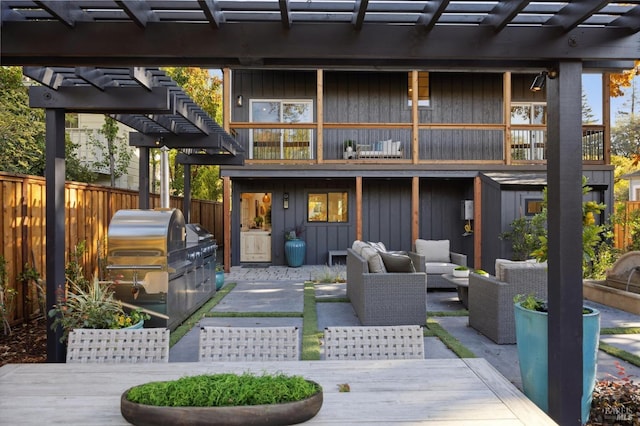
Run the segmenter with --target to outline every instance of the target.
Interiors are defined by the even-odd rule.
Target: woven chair
[[[545,263],[538,264],[524,263],[520,266],[517,263],[503,267],[501,280],[493,276],[483,276],[476,274],[470,274],[468,296],[469,325],[498,344],[516,344],[514,306],[514,297],[518,295],[526,295],[533,294],[540,298],[547,299],[547,267]]]
[[[165,328],[149,328],[147,329],[76,329],[71,331],[68,338],[66,363],[139,363],[168,362],[169,354],[169,330]]]
[[[326,360],[367,360],[390,359],[424,359],[424,341],[422,327],[415,325],[405,326],[365,326],[343,327],[329,327],[324,330],[324,352]]]
[[[238,327],[202,327],[200,332],[199,347],[199,361],[276,361],[299,360],[299,335],[297,327],[258,327],[254,328]]]

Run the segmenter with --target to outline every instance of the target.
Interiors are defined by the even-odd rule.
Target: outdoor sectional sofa
[[[424,325],[426,321],[426,274],[424,270],[424,258],[412,252],[406,253],[415,267],[416,272],[370,272],[369,261],[350,247],[347,251],[347,295],[362,325]]]

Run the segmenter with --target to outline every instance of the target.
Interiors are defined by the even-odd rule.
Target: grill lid
[[[187,243],[200,243],[205,241],[209,241],[213,240],[213,234],[212,234],[197,223],[190,223],[186,225],[186,239]]]

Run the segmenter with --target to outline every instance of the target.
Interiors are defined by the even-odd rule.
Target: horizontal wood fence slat
[[[8,322],[15,325],[40,314],[36,286],[32,283],[25,285],[18,280],[19,275],[25,270],[25,263],[36,270],[45,281],[46,207],[46,182],[43,177],[19,175],[0,172],[0,195],[3,201],[0,228],[2,239],[0,254],[6,260],[7,278],[7,287],[16,290],[15,309]],[[65,241],[67,261],[69,252],[80,242],[86,241],[86,250],[83,261],[88,276],[97,275],[99,270],[98,259],[105,253],[109,223],[115,212],[122,209],[138,209],[139,192],[135,191],[67,181],[65,188]],[[220,247],[223,240],[223,214],[222,203],[203,200],[191,200],[191,222],[198,223],[214,235]],[[182,210],[183,197],[170,197],[170,207]],[[150,194],[150,208],[160,207],[160,198],[158,194]]]

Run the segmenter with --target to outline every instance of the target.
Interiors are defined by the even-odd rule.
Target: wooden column
[[[583,368],[582,347],[583,334],[582,325],[582,182],[582,147],[581,84],[582,64],[578,62],[561,62],[558,66],[558,76],[554,79],[547,79],[548,131],[548,246],[549,340],[548,351],[549,415],[560,425],[581,425],[581,405]]]
[[[324,161],[324,156],[323,152],[324,140],[323,136],[324,126],[324,120],[323,93],[323,70],[319,69],[317,71],[317,91],[316,95],[317,99],[316,124],[317,156],[316,160],[318,164],[322,164]]]
[[[138,207],[141,209],[149,209],[150,201],[149,202],[150,184],[149,172],[150,150],[148,147],[139,147],[139,198]]]
[[[223,255],[224,267],[226,273],[230,272],[231,260],[231,212],[231,206],[232,202],[231,195],[232,195],[231,190],[232,186],[230,177],[223,177],[223,227],[224,233],[223,237],[224,253]]]
[[[412,163],[416,165],[419,161],[419,120],[418,97],[418,71],[414,70],[411,72],[412,102],[412,109],[411,113],[412,119],[412,140],[411,147]]]
[[[183,164],[184,171],[183,178],[184,193],[183,200],[183,213],[186,223],[191,223],[191,214],[190,210],[191,198],[191,164]]]
[[[356,239],[361,241],[362,237],[362,228],[363,224],[362,215],[362,180],[363,182],[362,176],[357,176],[356,179]]]
[[[419,230],[420,220],[419,216],[420,198],[420,180],[418,176],[412,176],[412,202],[411,200],[412,219],[411,231],[412,237],[412,250],[416,250],[413,246],[414,242],[419,238]]]
[[[503,124],[505,125],[504,136],[504,161],[507,165],[511,164],[511,125],[510,121],[511,111],[511,93],[512,89],[511,82],[511,72],[505,72],[503,75],[503,115]]]
[[[482,263],[482,180],[478,175],[474,179],[474,209],[473,214],[474,218],[473,231],[473,240],[474,250],[473,269],[484,269]]]

